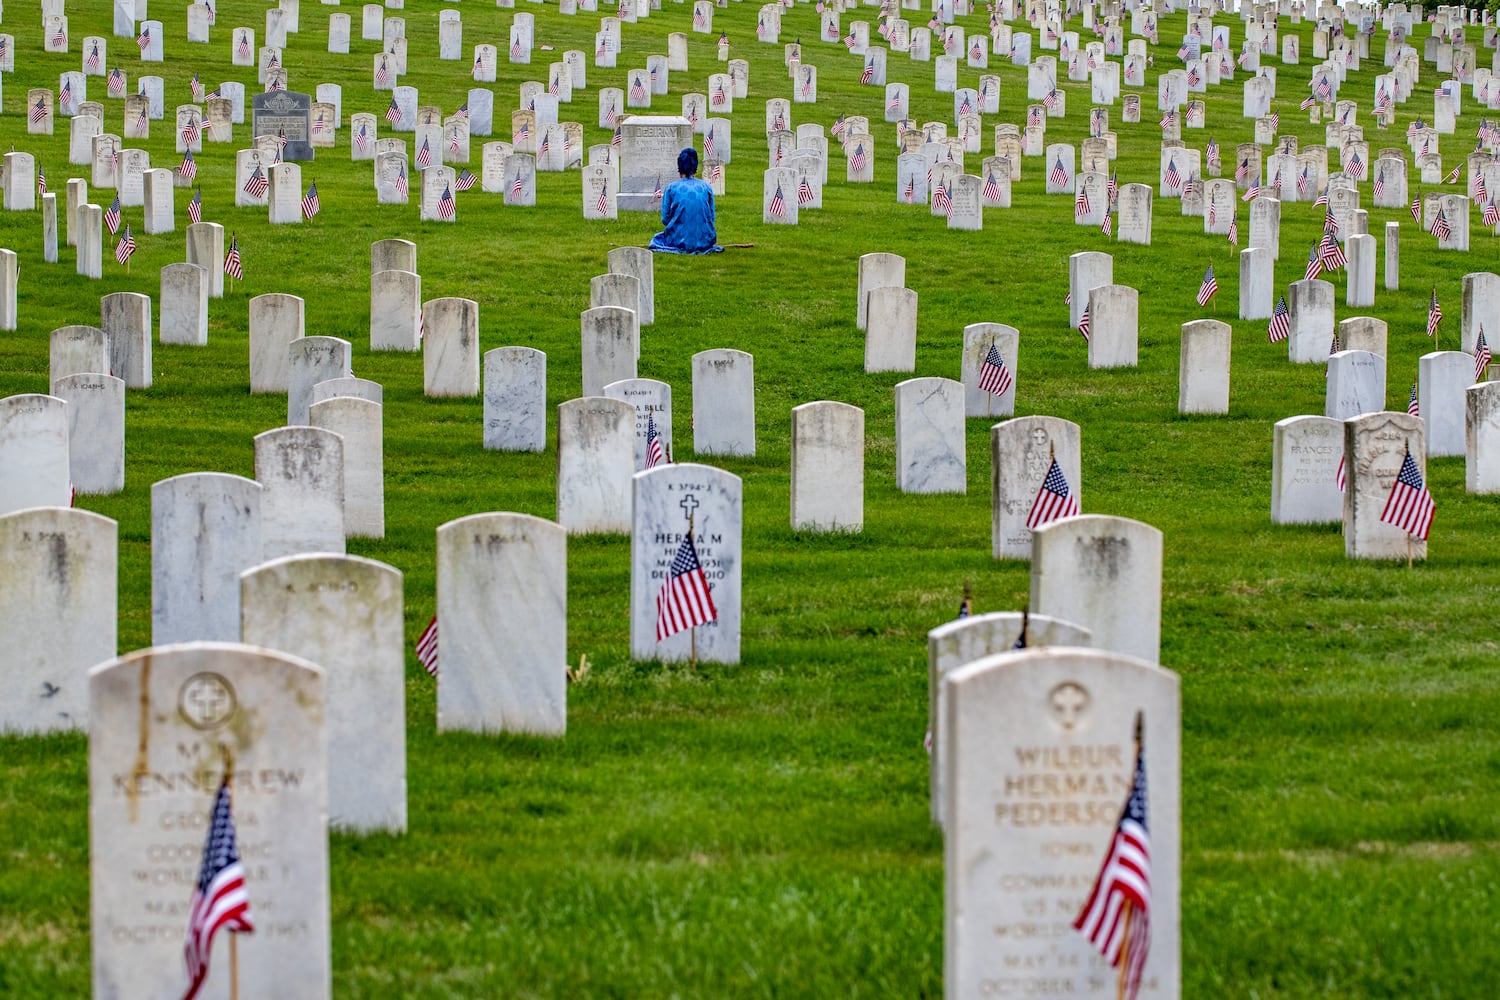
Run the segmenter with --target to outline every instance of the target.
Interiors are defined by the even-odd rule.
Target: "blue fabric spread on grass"
[[[668,185],[664,191],[661,214],[664,231],[655,235],[648,245],[648,249],[655,252],[686,254],[702,254],[721,252],[723,248],[716,245],[715,210],[713,193],[709,184],[697,178],[682,178]]]

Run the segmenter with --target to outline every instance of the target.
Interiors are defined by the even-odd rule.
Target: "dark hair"
[[[690,177],[695,174],[698,168],[699,160],[696,150],[690,147],[682,150],[679,154],[677,161],[677,167],[680,175]]]

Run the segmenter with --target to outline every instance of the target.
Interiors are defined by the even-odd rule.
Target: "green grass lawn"
[[[676,113],[681,93],[705,90],[720,28],[752,67],[719,216],[721,241],[757,244],[710,258],[656,258],[656,324],[644,330],[639,372],[675,386],[679,459],[691,460],[690,355],[726,346],[755,354],[758,455],[714,462],[745,478],[743,663],[690,670],[628,659],[628,538],[569,539],[569,657],[593,668],[572,690],[566,739],[434,735],[434,684],[408,654],[409,835],[332,838],[333,976],[339,996],[523,997],[938,996],[942,988],[941,839],[927,819],[925,631],[952,617],[967,579],[978,611],[1019,609],[1028,594],[1027,566],[990,560],[988,421],[969,421],[967,496],[905,497],[894,488],[893,384],[911,375],[864,375],[854,299],[859,254],[897,251],[920,298],[917,376],[958,376],[963,325],[996,320],[1021,329],[1017,413],[1061,416],[1082,425],[1084,510],[1142,519],[1165,533],[1162,663],[1183,676],[1183,994],[1193,997],[1475,997],[1492,995],[1500,856],[1500,711],[1495,626],[1497,501],[1464,494],[1461,458],[1428,463],[1437,512],[1425,565],[1350,563],[1337,527],[1291,528],[1268,523],[1273,422],[1323,409],[1323,366],[1291,366],[1259,321],[1238,322],[1235,248],[1158,198],[1152,247],[1118,244],[1073,223],[1069,196],[1044,197],[1042,159],[1026,159],[1011,210],[989,210],[984,232],[951,233],[923,207],[897,204],[894,129],[883,123],[883,91],[857,84],[862,61],[819,35],[811,4],[785,11],[783,31],[819,69],[819,103],[793,106],[793,124],[866,113],[877,139],[875,185],[848,185],[836,160],[821,209],[791,228],[761,225],[762,101],[792,94],[778,46],[754,43],[754,5],[715,10],[715,35],[690,34],[692,68],[652,110]],[[387,538],[348,546],[403,571],[410,641],[433,613],[434,529],[452,518],[499,509],[554,517],[555,420],[543,455],[484,452],[480,399],[425,400],[420,356],[369,352],[368,244],[386,236],[416,241],[424,294],[477,300],[483,349],[522,343],[547,351],[550,406],[580,391],[578,314],[611,246],[644,244],[659,224],[646,214],[584,223],[578,174],[539,174],[538,207],[518,210],[477,189],[459,196],[457,224],[417,223],[417,207],[376,207],[369,163],[350,164],[347,132],[302,173],[318,184],[324,211],[308,225],[270,227],[264,209],[233,209],[232,150],[248,144],[249,124],[199,157],[205,217],[238,234],[246,280],[212,305],[208,347],[154,346],[154,385],[127,397],[127,490],[79,502],[120,522],[120,650],[147,646],[150,634],[149,488],[154,481],[195,470],[252,475],[252,435],[284,423],[285,397],[248,395],[247,299],[285,291],[307,299],[306,333],[350,339],[357,374],[384,384]],[[0,996],[75,996],[89,989],[87,790],[83,736],[0,741]],[[44,265],[39,214],[0,212],[0,243],[21,256],[20,330],[0,336],[0,395],[46,391],[49,330],[98,320],[98,296],[121,289],[156,295],[158,268],[183,259],[187,192],[180,192],[176,234],[143,235],[127,276],[106,247],[103,282],[76,277],[71,249]],[[866,529],[856,537],[803,535],[788,527],[790,409],[821,398],[866,409]],[[1445,302],[1444,347],[1456,347],[1461,275],[1500,264],[1475,212],[1471,254],[1440,254],[1404,211],[1370,209],[1370,232],[1403,222],[1401,291],[1379,290],[1372,314],[1390,322],[1388,401],[1400,409],[1422,353],[1429,289]],[[0,140],[37,153],[54,192],[85,168],[68,166],[66,127],[50,138],[25,135],[24,92],[78,67],[84,34],[111,35],[108,3],[71,5],[72,54],[43,55],[35,9],[12,13],[17,72],[6,77]],[[1070,252],[1113,251],[1116,281],[1140,289],[1140,365],[1092,372],[1062,304]],[[474,43],[507,44],[511,11],[464,4],[465,59],[437,63],[437,4],[409,4],[410,83],[449,113],[466,97]],[[381,110],[356,4],[350,56],[326,54],[326,7],[306,3],[286,58],[293,91],[341,82],[344,114]],[[1234,326],[1231,415],[1183,418],[1175,412],[1180,324],[1207,314]],[[228,69],[230,27],[264,24],[264,4],[225,0],[208,47],[183,42],[181,8],[151,11],[168,23],[167,107],[187,102],[191,75],[254,83],[254,71]],[[691,25],[691,5],[671,5],[624,32],[625,53],[561,111],[598,143],[597,94]],[[569,47],[590,51],[598,16],[523,4],[539,21],[532,67],[500,65],[495,117],[503,134],[520,85]],[[1115,123],[1120,182],[1156,183],[1158,145],[1153,76],[1139,126]],[[1311,27],[1284,22],[1310,58],[1278,69],[1282,132],[1321,145],[1324,131],[1296,110],[1311,72]],[[1208,94],[1208,129],[1184,133],[1191,146],[1248,140],[1238,75]],[[1323,209],[1284,205],[1277,283],[1300,279]],[[952,95],[931,92],[932,65],[891,54],[887,80],[911,82],[914,119],[950,120]],[[1406,123],[1431,111],[1429,67],[1389,133],[1362,117],[1371,146],[1402,145]],[[1064,83],[1072,110],[1048,125],[1048,140],[1079,142],[1087,132],[1088,86]],[[1025,70],[1004,65],[1001,113],[984,124],[1024,121]],[[1370,59],[1344,88],[1368,108],[1385,41],[1377,31]],[[1442,139],[1445,162],[1468,151],[1479,115],[1468,96],[1456,136]],[[1169,68],[1185,17],[1163,16],[1156,70]],[[175,166],[169,114],[145,144],[157,166]],[[110,37],[110,65],[142,73],[131,39]],[[1209,260],[1222,288],[1214,309],[1192,299]],[[107,100],[107,129],[120,131],[123,103]]]

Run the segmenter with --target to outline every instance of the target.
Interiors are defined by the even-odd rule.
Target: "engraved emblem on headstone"
[[[224,725],[236,713],[237,701],[233,688],[226,679],[216,673],[204,672],[192,675],[184,682],[179,694],[179,709],[183,717],[198,730],[211,730]]]
[[[1070,732],[1083,722],[1090,708],[1091,698],[1086,688],[1073,681],[1066,681],[1052,688],[1048,695],[1048,706],[1051,711],[1054,723],[1065,732]]]

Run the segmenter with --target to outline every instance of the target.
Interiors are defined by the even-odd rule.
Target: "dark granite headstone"
[[[313,160],[314,152],[310,142],[311,97],[307,94],[287,91],[276,91],[253,95],[252,101],[252,136],[270,135],[277,136],[284,130],[287,140],[282,152],[283,160],[292,161]]]

